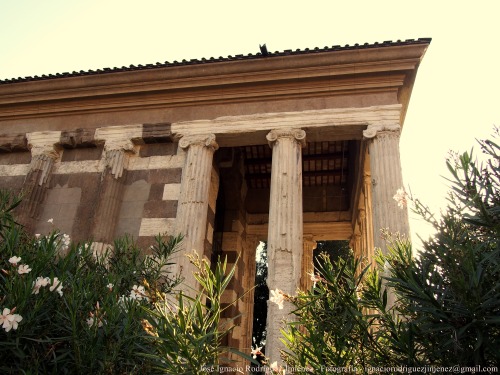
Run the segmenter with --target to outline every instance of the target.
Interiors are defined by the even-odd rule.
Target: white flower
[[[35,233],[35,238],[40,239],[38,238],[42,235],[38,233],[36,235]]]
[[[257,355],[262,355],[261,351],[262,347],[257,347],[257,345],[255,349],[252,349],[251,354],[252,355],[254,359],[256,359]]]
[[[270,369],[274,372],[285,375],[286,371],[280,366],[278,366],[277,361],[275,361],[270,365]]]
[[[47,222],[52,224],[53,222],[53,218],[51,218],[47,220]]]
[[[94,324],[95,320],[93,316],[91,316],[86,320],[89,327],[92,327]],[[97,319],[97,325],[99,328],[103,326],[103,321],[99,319],[98,321]]]
[[[47,277],[37,277],[36,281],[33,284],[33,289],[32,294],[39,294],[39,291],[41,287],[44,287],[50,284],[50,279]]]
[[[105,286],[110,290],[108,291],[112,291],[112,290],[114,286],[114,285],[115,284],[109,283]]]
[[[0,317],[0,324],[2,324],[2,328],[4,328],[6,332],[9,332],[11,329],[16,330],[18,327],[18,323],[22,321],[22,316],[18,314],[13,314],[11,313],[15,311],[15,307],[12,311],[10,309],[6,308],[5,307]]]
[[[136,300],[141,301],[142,299],[149,300],[147,296],[146,297],[146,292],[144,286],[140,286],[134,285],[130,293],[130,298]]]
[[[399,188],[396,193],[393,197],[393,199],[397,202],[398,206],[402,209],[406,207],[407,206],[407,202],[408,196],[406,192],[405,193],[404,188]]]
[[[311,281],[315,283],[320,282],[322,280],[321,276],[317,275],[316,275],[312,272],[310,273],[309,273]]]
[[[271,370],[277,372],[278,372],[279,368],[276,360],[275,362],[273,362],[270,366]]]
[[[31,270],[28,265],[25,265],[23,264],[18,267],[18,273],[21,274],[26,274],[30,272]]]
[[[89,327],[92,327],[97,321],[97,325],[99,328],[103,326],[105,320],[102,319],[103,314],[100,313],[100,306],[98,301],[96,304],[96,308],[95,312],[96,313],[92,312],[89,313],[89,317],[86,321]]]
[[[62,237],[60,237],[59,242],[59,247],[60,251],[64,251],[63,252],[69,249],[70,244],[71,240],[69,235],[67,234],[62,234]]]
[[[17,256],[13,256],[8,260],[12,265],[17,266],[17,263],[19,263],[21,259],[22,258]]]
[[[278,305],[279,309],[283,309],[284,297],[284,295],[282,291],[278,289],[274,290],[271,290],[272,296],[269,300],[269,301],[277,304]]]
[[[63,294],[62,289],[63,287],[62,282],[56,277],[55,276],[52,282],[52,287],[51,285],[49,289],[51,292],[55,290],[60,294],[58,295],[62,296]]]

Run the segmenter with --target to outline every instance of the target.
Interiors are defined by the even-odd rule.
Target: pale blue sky
[[[443,206],[447,183],[438,176],[447,174],[444,162],[448,150],[467,150],[474,144],[474,138],[490,135],[494,124],[500,125],[498,88],[500,84],[498,37],[500,1],[461,2],[455,1],[297,1],[193,1],[145,0],[141,1],[115,0],[0,0],[0,79],[110,67],[216,56],[257,53],[259,44],[266,43],[270,51],[426,37],[432,37],[433,41],[420,67],[405,123],[401,143],[402,160],[405,183],[420,199],[435,208]],[[418,220],[412,220],[412,229],[425,235],[426,231]]]

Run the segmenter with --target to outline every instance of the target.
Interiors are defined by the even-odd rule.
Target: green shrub
[[[12,210],[20,200],[3,191],[0,195],[0,253],[1,257],[0,292],[0,301],[2,329],[0,329],[0,372],[7,374],[31,373],[56,374],[128,374],[149,372],[153,362],[138,354],[149,351],[149,338],[142,326],[142,320],[149,316],[143,306],[149,306],[153,296],[168,294],[178,282],[178,278],[167,273],[165,269],[170,265],[169,258],[175,250],[181,238],[166,240],[159,237],[155,246],[150,249],[151,256],[145,257],[142,252],[133,242],[126,238],[115,242],[113,251],[96,258],[92,252],[90,244],[71,244],[68,236],[55,230],[50,235],[31,237],[13,220]]]
[[[500,195],[500,148],[496,142],[497,135],[493,139],[479,142],[486,159],[482,164],[473,159],[472,152],[452,156],[447,162],[452,178],[447,208],[437,220],[424,204],[408,197],[415,205],[414,210],[435,227],[436,235],[423,243],[423,248],[414,256],[411,243],[407,238],[388,235],[388,255],[377,254],[378,267],[372,271],[362,267],[359,260],[339,260],[333,264],[326,258],[314,277],[317,282],[313,290],[284,298],[295,305],[297,321],[289,324],[283,335],[288,348],[283,357],[288,366],[304,369],[294,373],[328,374],[333,366],[356,369],[358,373],[367,373],[371,366],[458,366],[474,368],[496,366],[500,363]],[[395,305],[388,306],[387,292],[396,294]]]
[[[70,237],[55,230],[48,236],[29,236],[13,218],[12,211],[19,203],[20,199],[5,191],[0,191],[0,370],[2,374],[149,374],[157,373],[203,374],[210,370],[217,371],[219,364],[234,365],[226,354],[233,353],[249,360],[249,356],[222,345],[223,340],[233,329],[232,318],[222,322],[221,297],[234,273],[235,267],[228,269],[226,262],[218,262],[212,270],[207,262],[192,256],[191,260],[199,270],[195,276],[202,290],[193,299],[173,290],[181,281],[180,276],[169,274],[170,258],[177,249],[182,237],[166,239],[159,236],[155,245],[148,249],[149,257],[128,238],[115,241],[113,249],[99,256],[94,253],[90,244],[71,244]]]

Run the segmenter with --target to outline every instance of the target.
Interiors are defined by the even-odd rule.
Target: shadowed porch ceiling
[[[324,142],[308,142],[302,152],[304,211],[326,212],[348,210],[350,201],[350,169],[352,153],[351,141],[326,141]],[[269,191],[271,178],[272,150],[268,145],[243,146],[245,177],[249,189],[255,191]]]

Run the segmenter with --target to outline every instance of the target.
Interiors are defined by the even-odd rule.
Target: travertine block
[[[181,184],[179,183],[173,183],[171,184],[165,184],[164,186],[162,199],[165,200],[178,200],[180,195]]]
[[[139,236],[156,236],[159,234],[164,234],[173,235],[174,233],[173,231],[174,227],[175,219],[171,218],[143,218],[140,225]]]

